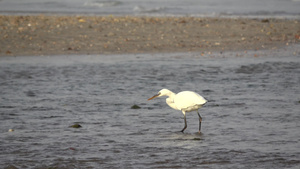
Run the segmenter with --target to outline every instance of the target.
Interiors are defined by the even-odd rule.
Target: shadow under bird
[[[201,115],[199,113],[199,108],[200,108],[208,101],[205,99],[200,95],[194,92],[190,91],[183,91],[176,94],[171,91],[167,89],[162,89],[157,94],[147,100],[155,99],[153,98],[164,96],[168,96],[167,100],[166,98],[166,103],[173,109],[182,111],[184,118],[185,125],[181,132],[185,132],[184,131],[187,127],[186,116],[186,112],[197,111],[197,113],[199,117],[199,134],[201,130],[201,125],[202,119]]]

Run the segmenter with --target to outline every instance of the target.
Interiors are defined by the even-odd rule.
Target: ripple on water
[[[104,62],[101,56],[90,57],[94,62],[88,62],[82,57],[75,58],[76,62],[66,59],[63,64],[57,64],[62,57],[49,57],[34,61],[27,62],[25,58],[17,58],[13,61],[5,62],[0,62],[1,69],[0,74],[0,126],[2,133],[0,137],[0,150],[5,153],[0,154],[0,165],[9,168],[96,168],[100,166],[104,168],[142,168],[146,166],[150,168],[288,168],[296,168],[300,165],[298,148],[299,137],[299,106],[300,62],[297,56],[285,59],[268,57],[256,59],[250,58],[167,58],[131,57]],[[200,111],[203,118],[201,134],[197,133],[198,125],[198,115],[193,112],[187,114],[188,127],[184,133],[179,132],[184,124],[182,112],[168,108],[163,97],[148,103],[148,98],[162,88],[168,88],[176,92],[184,90],[192,90],[201,94],[210,101]],[[74,124],[80,124],[82,128],[69,128]],[[141,109],[132,109],[132,105],[138,105]],[[8,129],[15,129],[11,133]]]

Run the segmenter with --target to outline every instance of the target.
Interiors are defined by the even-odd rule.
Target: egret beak
[[[159,93],[157,94],[152,97],[148,99],[148,101],[153,99],[159,96],[161,94]]]

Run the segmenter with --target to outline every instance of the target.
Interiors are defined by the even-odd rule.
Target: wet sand
[[[240,51],[268,49],[277,49],[289,45],[300,42],[300,21],[295,20],[275,19],[249,19],[241,18],[237,19],[219,18],[168,17],[145,17],[87,16],[46,16],[42,15],[34,16],[18,16],[0,15],[0,56],[52,55],[71,54],[103,54],[136,53],[193,52],[200,52],[205,55],[211,52]]]

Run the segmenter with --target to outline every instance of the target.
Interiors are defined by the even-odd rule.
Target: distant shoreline
[[[300,21],[289,19],[252,19],[240,18],[236,19],[222,18],[171,17],[143,17],[128,16],[124,17],[114,16],[70,16],[36,15],[23,16],[11,15],[0,15],[0,56],[32,56],[51,55],[110,54],[153,53],[192,52],[200,52],[204,53],[215,52],[277,49],[287,45],[295,44],[300,42]]]

